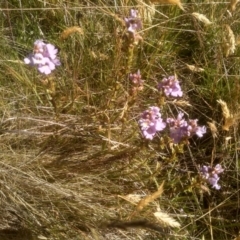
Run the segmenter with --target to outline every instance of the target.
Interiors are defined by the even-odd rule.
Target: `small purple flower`
[[[197,123],[198,119],[186,121],[183,117],[185,115],[181,112],[180,111],[176,119],[172,118],[168,118],[166,122],[169,124],[170,130],[170,136],[175,144],[179,143],[182,139],[192,137],[195,133],[198,137],[202,137],[206,132],[206,127],[204,126],[198,126]]]
[[[224,170],[219,163],[215,167],[211,167],[203,165],[200,169],[202,176],[210,185],[217,190],[218,190],[222,187],[218,184],[220,177],[217,175],[223,172]]]
[[[134,9],[131,9],[130,12],[130,17],[133,18],[137,18],[138,16],[138,11]]]
[[[198,126],[197,123],[198,120],[196,119],[194,120],[189,120],[188,131],[190,136],[191,136],[195,134],[199,137],[200,137],[204,136],[202,135],[206,133],[206,127],[204,126]]]
[[[142,90],[143,88],[144,79],[143,81],[141,78],[140,70],[138,70],[137,73],[132,74],[132,73],[129,74],[129,78],[131,81],[133,86],[133,90]]]
[[[166,127],[166,123],[164,122],[163,121],[161,117],[160,110],[158,107],[156,107],[152,106],[154,107],[149,107],[149,109],[143,112],[139,121],[138,122],[139,124],[144,137],[147,139],[148,139],[152,140],[155,135],[157,131],[161,131]]]
[[[167,78],[163,78],[163,79],[158,85],[158,90],[162,90],[165,94],[167,96],[178,97],[182,97],[183,93],[179,84],[179,81],[174,77],[176,76],[170,76]]]
[[[55,68],[57,66],[62,65],[57,57],[58,49],[56,49],[54,45],[45,43],[41,40],[36,40],[34,43],[34,48],[33,53],[29,54],[25,59],[24,57],[24,62],[29,65],[34,66],[36,65],[39,71],[47,75],[51,73]]]
[[[184,119],[183,118],[184,114],[181,112],[178,113],[177,119],[171,118],[167,118],[167,123],[169,124],[170,128],[170,136],[173,140],[174,143],[179,143],[183,138],[188,136],[188,124],[186,120]]]
[[[142,29],[142,23],[140,19],[139,17],[138,19],[138,11],[133,9],[131,9],[130,12],[130,16],[128,18],[124,18],[125,23],[128,31],[129,32],[133,34],[139,30]]]

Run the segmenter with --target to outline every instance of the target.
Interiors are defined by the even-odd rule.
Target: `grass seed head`
[[[152,194],[147,196],[141,200],[139,202],[137,206],[137,210],[140,211],[151,202],[155,201],[154,200],[162,195],[163,191],[164,181],[160,186],[157,191]]]
[[[66,29],[61,33],[60,38],[64,40],[65,39],[66,39],[74,33],[78,33],[80,35],[84,35],[84,33],[83,29],[77,26],[73,26],[71,27],[70,27]]]
[[[165,213],[161,211],[158,211],[154,213],[154,215],[159,222],[165,226],[175,227],[176,228],[180,228],[181,224],[180,226],[180,223],[166,213]]]
[[[204,14],[200,14],[200,13],[195,12],[191,14],[195,17],[195,18],[201,22],[202,22],[206,25],[211,25],[212,23]]]
[[[223,47],[224,53],[227,58],[230,55],[234,54],[236,49],[236,43],[235,36],[231,28],[227,23],[225,26],[224,24],[224,30]]]
[[[222,127],[223,130],[228,131],[229,131],[229,128],[235,124],[236,120],[236,118],[232,115],[234,114],[231,114],[226,102],[220,99],[217,101],[220,105],[222,110],[222,112],[224,119],[224,123]]]
[[[218,134],[218,130],[216,126],[216,124],[213,120],[213,122],[207,122],[213,137],[216,138]]]

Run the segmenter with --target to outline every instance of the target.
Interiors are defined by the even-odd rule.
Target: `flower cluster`
[[[222,187],[218,184],[218,182],[220,178],[218,175],[224,171],[224,170],[219,163],[215,167],[205,166],[205,165],[201,167],[200,171],[202,175],[203,178],[214,188],[218,190]]]
[[[206,127],[204,126],[198,126],[197,123],[198,119],[186,121],[183,117],[185,115],[181,112],[180,112],[177,117],[177,119],[171,118],[167,118],[167,120],[166,120],[169,125],[170,129],[170,136],[173,140],[174,143],[179,143],[182,139],[192,137],[195,133],[198,137],[202,137],[206,132]]]
[[[189,119],[188,121],[183,118],[184,114],[180,111],[177,118],[167,118],[165,123],[161,118],[161,124],[165,128],[168,123],[170,137],[173,141],[173,143],[177,144],[183,140],[191,137],[196,134],[198,137],[202,137],[206,132],[206,126],[198,126],[197,119]],[[166,96],[181,97],[183,93],[180,86],[178,81],[175,76],[169,76],[168,78],[164,78],[158,85],[158,90],[163,90]],[[151,140],[154,136],[157,130],[153,130],[154,134],[152,134],[150,138],[146,131],[146,127],[145,120],[148,119],[148,123],[151,122],[148,118],[149,112],[148,110],[143,113],[139,123],[143,133],[144,137]],[[133,82],[140,85],[141,83],[141,77],[139,69],[137,74],[131,74],[130,76]],[[148,125],[149,129],[148,132],[152,131],[154,124]],[[157,108],[160,116],[161,116],[159,112],[159,108],[155,107],[150,108]]]
[[[143,112],[139,121],[139,124],[142,132],[145,138],[148,139],[152,140],[155,135],[157,131],[161,131],[166,127],[166,123],[162,121],[162,120],[159,107],[152,106],[154,107],[149,107],[149,109]]]
[[[175,76],[170,76],[167,78],[163,78],[163,79],[158,85],[158,90],[164,92],[166,96],[178,97],[182,97],[183,93],[179,84],[179,82],[176,78]]]
[[[141,78],[141,74],[139,69],[137,72],[138,73],[131,74],[133,73],[130,73],[129,78],[132,83],[133,87],[133,92],[136,92],[138,90],[142,90],[143,88],[144,79],[143,81]]]
[[[60,65],[61,64],[58,58],[57,57],[58,49],[56,49],[54,45],[45,43],[41,40],[37,40],[34,42],[34,46],[33,53],[29,54],[24,60],[25,63],[31,65],[31,66],[35,66],[36,65],[39,71],[47,75],[51,73],[55,68],[55,67]]]
[[[161,117],[160,110],[158,107],[150,107],[149,110],[144,111],[141,116],[139,123],[141,129],[144,137],[148,139],[152,140],[155,135],[157,131],[159,131],[163,130],[166,126],[168,123],[170,133],[170,137],[173,141],[177,145],[181,140],[189,138],[196,134],[198,137],[202,137],[206,132],[206,127],[204,126],[198,126],[197,123],[198,119],[192,120],[191,119],[187,121],[183,118],[184,114],[181,112],[178,114],[177,119],[171,118],[167,118],[166,123],[165,123]]]
[[[125,17],[124,19],[126,26],[127,30],[129,34],[130,39],[136,44],[141,40],[142,40],[142,38],[139,34],[138,31],[142,29],[142,22],[140,18],[138,16],[138,11],[133,9],[131,9],[130,12],[129,17]]]
[[[124,22],[125,21],[128,32],[130,32],[134,34],[139,30],[143,29],[142,28],[142,23],[140,19],[139,17],[138,19],[138,11],[133,9],[131,9],[130,12],[130,14],[128,18],[124,18]]]

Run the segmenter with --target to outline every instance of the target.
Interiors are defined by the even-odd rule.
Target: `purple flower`
[[[131,9],[130,12],[130,17],[133,18],[137,18],[138,17],[137,14],[138,16],[138,11],[133,9]]]
[[[142,90],[143,88],[144,79],[143,81],[141,78],[140,70],[138,70],[137,73],[131,74],[133,73],[130,73],[129,78],[131,81],[133,85],[133,90]]]
[[[224,170],[219,163],[215,167],[211,167],[203,165],[200,169],[202,176],[212,187],[218,190],[222,187],[218,184],[220,177],[217,175],[223,172]]]
[[[137,73],[132,74],[131,72],[129,76],[129,77],[133,84],[137,84],[138,85],[142,83],[141,77],[140,70],[138,70]]]
[[[34,66],[36,65],[39,71],[47,75],[51,73],[55,68],[57,66],[62,65],[57,57],[58,49],[56,49],[54,45],[45,43],[41,40],[36,40],[34,43],[34,48],[33,53],[29,54],[25,59],[24,57],[24,62],[29,65]]]
[[[202,135],[206,133],[206,127],[204,126],[198,126],[197,123],[198,120],[196,119],[194,120],[189,120],[188,130],[188,134],[191,136],[195,134],[199,137],[200,137],[204,136]]]
[[[166,127],[166,123],[164,122],[163,121],[161,117],[160,110],[158,107],[156,107],[152,106],[154,107],[149,107],[149,109],[143,112],[139,121],[138,122],[139,124],[144,137],[147,139],[148,139],[152,140],[155,135],[157,131],[161,131]]]
[[[177,117],[177,119],[171,118],[167,118],[167,123],[169,124],[170,130],[170,136],[173,140],[174,143],[179,143],[183,138],[188,136],[188,124],[186,120],[184,119],[183,118],[184,114],[181,112],[180,112]]]
[[[179,81],[174,77],[176,76],[170,76],[167,78],[163,78],[163,79],[158,85],[158,90],[162,90],[165,94],[167,96],[178,97],[182,97],[183,93],[179,84]]]
[[[183,117],[185,115],[181,112],[180,111],[176,119],[172,118],[168,118],[166,122],[169,124],[170,130],[170,136],[175,144],[179,143],[182,139],[192,137],[195,133],[198,137],[202,137],[206,132],[206,127],[204,126],[198,126],[197,123],[198,119],[186,121]]]
[[[138,11],[133,9],[131,9],[130,12],[130,16],[128,18],[124,18],[128,32],[135,34],[138,30],[142,29],[142,23],[140,19],[139,17],[138,19]]]

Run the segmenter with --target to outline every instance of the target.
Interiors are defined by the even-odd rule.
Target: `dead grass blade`
[[[150,0],[152,3],[157,4],[155,3],[160,4],[167,4],[176,5],[181,9],[184,11],[185,11],[185,10],[180,0]]]
[[[160,186],[157,191],[152,194],[147,196],[141,200],[139,202],[136,208],[138,212],[139,211],[140,211],[151,202],[154,201],[154,200],[162,195],[163,191],[164,181]]]
[[[236,6],[239,1],[240,0],[231,0],[230,3],[230,11],[233,12],[236,10]]]
[[[136,194],[129,194],[125,196],[118,195],[118,197],[119,197],[129,202],[134,205],[138,205],[137,204],[141,199],[142,197],[140,195]]]
[[[209,25],[213,23],[203,14],[197,13],[198,12],[193,12],[192,14],[195,18],[201,22],[202,22],[206,25]]]
[[[192,107],[192,106],[188,101],[184,100],[179,100],[175,101],[176,100],[173,101],[174,105],[182,107]]]
[[[198,67],[194,65],[190,65],[186,64],[187,68],[193,72],[202,72],[205,70],[202,68]]]
[[[61,33],[60,38],[63,39],[63,40],[67,38],[74,33],[78,33],[80,35],[84,35],[83,29],[77,26],[74,26],[70,27],[66,29]]]
[[[168,214],[161,211],[158,211],[154,213],[154,215],[159,222],[165,226],[167,226],[179,228],[181,226],[180,223],[173,218],[168,215]]]

